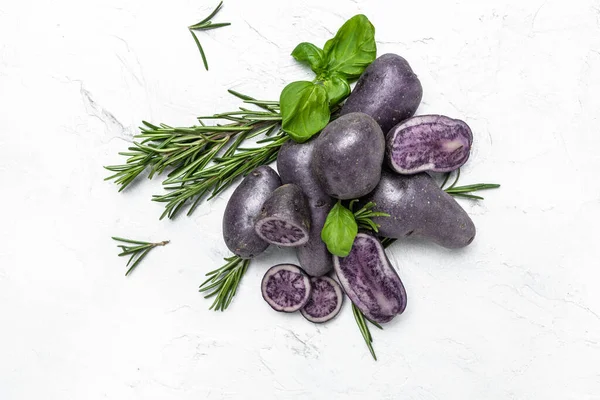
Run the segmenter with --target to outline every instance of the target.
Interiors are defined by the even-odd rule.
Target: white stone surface
[[[401,2],[356,0],[251,1],[229,0],[216,20],[233,22],[233,26],[200,34],[212,70],[206,73],[186,26],[204,17],[217,1],[148,2],[144,1],[22,1],[0,2],[0,208],[2,212],[0,242],[0,399],[445,399],[600,399],[600,234],[600,0],[474,0]],[[281,260],[293,260],[292,252],[271,252],[251,267],[230,310],[215,314],[196,290],[206,272],[220,265],[227,251],[221,239],[220,219],[229,191],[188,217],[159,221],[162,205],[150,201],[151,195],[160,192],[160,181],[143,181],[119,195],[102,166],[123,161],[116,153],[126,148],[142,119],[178,125],[194,124],[194,116],[227,110],[239,103],[225,93],[230,87],[267,99],[276,99],[284,84],[310,75],[288,55],[301,40],[322,44],[348,17],[364,12],[376,26],[379,54],[393,51],[407,58],[422,80],[425,92],[419,113],[443,113],[466,119],[475,131],[475,150],[463,173],[462,183],[499,182],[503,189],[486,193],[484,202],[461,201],[478,226],[478,237],[466,250],[450,251],[416,241],[395,244],[391,253],[409,293],[407,312],[372,335],[379,362],[371,360],[347,303],[336,321],[318,327],[299,316],[273,313],[260,296],[259,282],[267,266]],[[168,247],[156,249],[128,279],[111,236],[173,241]]]

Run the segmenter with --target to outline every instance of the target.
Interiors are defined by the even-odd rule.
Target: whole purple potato
[[[455,170],[461,166],[468,160],[473,139],[472,133],[468,125],[463,121],[440,115],[424,115],[410,118],[392,128],[387,134],[386,145],[386,152],[388,164],[393,170],[401,174],[413,174],[425,171],[447,172]]]
[[[376,203],[376,211],[388,213],[390,217],[374,217],[373,221],[379,225],[379,236],[394,238],[401,238],[411,236],[416,236],[428,239],[446,248],[460,248],[469,245],[474,239],[476,232],[474,224],[468,215],[454,199],[440,188],[433,179],[427,173],[421,173],[414,175],[400,175],[384,170],[379,184],[374,191],[360,201]]]
[[[271,193],[281,185],[281,180],[275,171],[267,166],[260,166],[249,173],[235,190],[227,203],[223,218],[223,237],[228,248],[235,254],[243,258],[252,258],[265,250],[269,244],[260,238],[255,231],[255,220],[260,213],[264,203]]]
[[[312,170],[317,177],[324,191],[332,197],[340,199],[354,199],[365,195],[372,191],[379,181],[385,149],[385,140],[382,130],[374,119],[363,113],[351,113],[342,116],[330,123],[326,127],[317,138],[312,159]]]
[[[322,276],[333,269],[333,262],[332,257],[321,237],[321,232],[328,214],[334,203],[333,199],[323,191],[311,168],[311,161],[316,139],[314,138],[304,143],[298,143],[290,140],[283,145],[279,151],[277,159],[277,168],[283,183],[293,183],[300,187],[308,200],[311,217],[309,236],[308,242],[302,246],[296,248],[296,252],[300,265],[305,272],[312,276]]]
[[[423,93],[422,86],[417,76],[405,59],[395,54],[384,54],[376,59],[373,63],[366,68],[341,110],[341,115],[357,112],[361,112],[369,115],[375,119],[385,134],[398,123],[414,115],[421,101]]]

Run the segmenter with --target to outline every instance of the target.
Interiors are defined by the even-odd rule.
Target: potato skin
[[[388,213],[391,217],[374,217],[373,221],[379,225],[379,235],[384,237],[399,238],[414,236],[425,238],[447,248],[460,248],[469,245],[474,239],[476,232],[475,226],[469,216],[453,198],[438,187],[435,181],[426,172],[413,175],[400,175],[384,170],[379,184],[374,191],[360,201],[363,202],[372,201],[376,203],[375,210]]]
[[[252,258],[261,253],[270,245],[261,239],[256,233],[254,227],[255,221],[261,210],[265,201],[275,189],[281,185],[280,177],[273,169],[267,166],[260,166],[247,175],[233,193],[226,206],[223,218],[223,237],[228,248],[235,254],[243,258]]]
[[[369,115],[377,121],[384,133],[388,132],[393,126],[414,115],[421,101],[423,93],[422,85],[406,60],[398,55],[388,53],[379,57],[370,65],[366,68],[341,110],[341,115],[357,112],[361,112]]]
[[[322,276],[333,269],[333,259],[321,237],[321,232],[327,216],[335,201],[323,191],[316,177],[312,171],[311,165],[316,137],[302,144],[291,141],[286,142],[279,151],[277,161],[277,168],[283,183],[294,183],[300,187],[308,199],[311,217],[309,240],[305,245],[296,248],[296,252],[300,265],[305,272],[312,276]]]
[[[340,117],[329,124],[317,138],[313,154],[311,167],[323,190],[332,197],[340,199],[354,199],[365,195],[372,191],[379,181],[385,150],[385,140],[382,130],[374,119],[363,113],[351,113]]]

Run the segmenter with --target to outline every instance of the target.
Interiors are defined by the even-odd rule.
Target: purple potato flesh
[[[311,287],[312,287],[310,299],[300,311],[303,316],[308,320],[315,323],[322,323],[333,319],[339,312],[342,306],[343,300],[343,293],[338,283],[330,277],[324,276],[320,277],[315,277],[311,278]]]
[[[262,210],[256,221],[255,226],[256,233],[265,241],[278,246],[287,247],[301,246],[307,242],[309,238],[310,220],[310,212],[307,200],[301,189],[297,185],[291,184],[286,184],[274,190],[263,205]]]
[[[264,300],[276,311],[287,312],[294,312],[299,310],[308,302],[311,292],[311,287],[310,278],[298,266],[291,264],[280,264],[272,267],[267,271],[263,278],[261,287]]]
[[[413,175],[401,175],[384,170],[379,184],[373,192],[361,199],[361,203],[374,202],[376,210],[391,215],[387,217],[372,217],[373,222],[379,224],[379,235],[397,239],[410,236],[425,238],[447,248],[460,248],[469,245],[475,237],[476,229],[470,217],[454,199],[440,188],[434,180],[426,172]]]
[[[469,157],[473,138],[471,130],[465,122],[440,115],[425,115],[411,118],[392,128],[387,135],[386,146],[388,164],[393,170],[401,174],[413,174],[425,171],[447,172],[455,170],[464,164]]]
[[[224,240],[228,248],[235,254],[245,259],[252,258],[266,250],[269,244],[259,237],[255,231],[255,222],[262,209],[264,203],[273,191],[281,185],[280,178],[274,170],[267,166],[261,166],[250,172],[235,190],[229,200],[225,209],[222,228]]]
[[[380,323],[387,322],[404,311],[406,307],[407,299],[405,289],[398,275],[388,259],[381,244],[377,238],[369,234],[359,233],[356,237],[348,257],[334,257],[334,268],[344,290],[351,300],[368,319]]]
[[[376,59],[372,64],[367,67],[359,79],[354,89],[346,101],[341,111],[341,115],[356,112],[361,112],[369,115],[377,121],[385,134],[394,126],[414,115],[421,101],[423,92],[420,81],[405,59],[395,54],[384,54]]]

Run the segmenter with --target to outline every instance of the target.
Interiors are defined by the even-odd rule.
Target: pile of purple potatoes
[[[345,293],[367,318],[378,323],[388,322],[406,309],[407,297],[403,283],[387,257],[379,238],[368,232],[359,232],[347,257],[332,256],[321,238],[321,232],[329,212],[338,200],[359,199],[359,205],[374,201],[376,211],[387,213],[390,217],[374,217],[373,221],[379,225],[378,236],[392,238],[419,237],[450,249],[465,247],[474,240],[475,227],[468,215],[452,197],[443,191],[427,172],[449,172],[457,169],[468,160],[472,143],[472,132],[465,122],[440,115],[413,116],[422,100],[422,85],[406,60],[396,54],[385,54],[374,61],[364,72],[336,118],[317,136],[304,143],[286,142],[278,153],[277,164],[278,173],[268,166],[262,166],[249,173],[233,193],[224,212],[223,231],[225,242],[231,251],[242,258],[254,258],[271,245],[296,248],[299,265],[287,264],[275,265],[266,272],[261,286],[263,298],[275,311],[299,312],[310,321],[320,323],[330,320],[340,311]],[[328,276],[333,270],[339,282]]]

